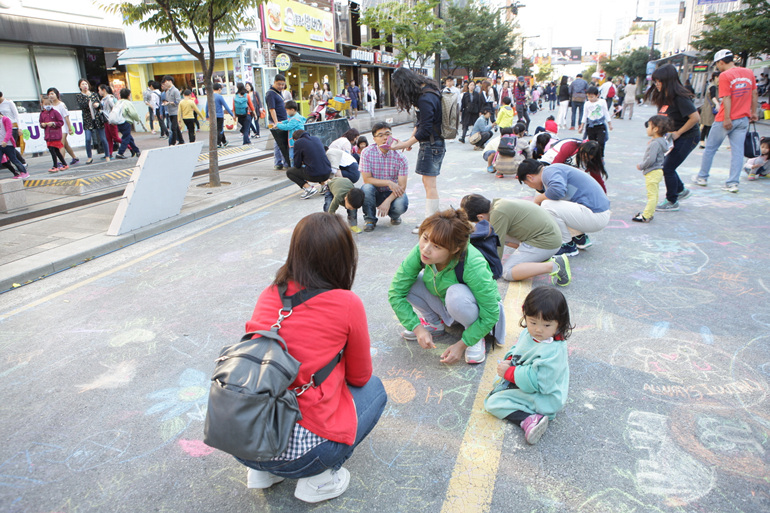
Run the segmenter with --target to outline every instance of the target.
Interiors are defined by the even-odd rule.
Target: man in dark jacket
[[[324,149],[323,142],[317,137],[310,134],[303,130],[298,130],[293,133],[294,145],[294,167],[290,167],[286,172],[287,177],[299,186],[302,190],[301,199],[307,199],[316,194],[319,190],[308,182],[323,183],[329,179],[331,172],[331,165]]]

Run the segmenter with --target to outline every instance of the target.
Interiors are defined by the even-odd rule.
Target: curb
[[[77,241],[81,249],[74,250],[67,245],[0,266],[0,294],[42,279],[54,274],[147,239],[159,234],[223,211],[233,207],[259,198],[294,184],[287,179],[264,188],[258,189],[235,197],[225,198],[216,203],[191,212],[187,212],[142,228],[121,236],[109,236],[104,233],[94,235]]]

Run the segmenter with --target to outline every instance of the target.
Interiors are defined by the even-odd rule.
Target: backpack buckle
[[[278,312],[279,316],[277,320],[271,327],[276,330],[281,328],[281,322],[287,318],[291,315],[293,311],[291,308],[281,307]]]
[[[310,382],[309,382],[305,384],[300,387],[295,387],[294,391],[295,391],[296,395],[299,396],[303,394],[307,389],[311,387],[315,388],[314,377],[314,375],[311,375]]]

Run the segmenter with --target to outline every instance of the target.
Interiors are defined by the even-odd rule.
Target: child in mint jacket
[[[288,117],[287,119],[278,123],[275,127],[281,130],[288,131],[289,153],[290,160],[292,165],[294,160],[294,146],[295,142],[292,135],[298,130],[304,130],[305,126],[306,118],[298,113],[298,106],[296,102],[290,100],[286,102],[285,107]]]
[[[569,383],[568,354],[566,340],[571,333],[569,310],[563,294],[553,287],[538,287],[531,291],[525,300],[522,308],[524,315],[519,325],[526,328],[522,331],[518,341],[506,354],[504,360],[498,364],[498,378],[484,404],[487,411],[498,418],[508,420],[522,427],[528,444],[536,444],[545,431],[549,422],[566,405]]]

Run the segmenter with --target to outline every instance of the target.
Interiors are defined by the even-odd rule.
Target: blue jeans
[[[327,441],[318,445],[296,460],[288,461],[264,461],[260,462],[236,459],[248,467],[256,470],[269,472],[275,475],[291,479],[295,479],[317,475],[328,469],[338,470],[364,438],[368,435],[377,423],[385,407],[387,400],[387,395],[380,379],[373,375],[368,382],[361,388],[349,386],[355,404],[358,421],[355,441],[352,446],[332,441]]]
[[[26,172],[26,169],[18,159],[16,154],[16,150],[12,141],[3,147],[0,147],[0,155],[5,155],[12,166],[16,168],[17,171],[12,171],[15,177]]]
[[[85,136],[86,152],[88,159],[92,158],[92,150],[93,132],[96,132],[99,136],[103,151],[107,154],[107,142],[105,133],[103,128],[101,129],[96,129],[96,128],[92,130],[86,129],[84,131]]]
[[[550,100],[549,98],[549,110],[554,110],[556,106],[556,100],[555,98],[551,98]]]
[[[131,151],[135,153],[139,153],[140,151],[134,141],[131,131],[131,122],[125,122],[117,126],[120,133],[122,141],[119,148],[118,154],[123,155],[128,146],[131,150]]]
[[[730,174],[726,182],[727,185],[739,185],[740,172],[743,164],[743,151],[745,138],[749,125],[749,117],[743,117],[732,121],[732,128],[728,131],[724,130],[723,122],[714,122],[710,130],[706,143],[698,178],[708,179],[714,156],[725,137],[729,137],[731,152]]]
[[[579,125],[582,119],[583,115],[584,103],[586,102],[578,102],[572,101],[572,111],[571,122],[570,127],[576,127],[576,112],[577,114],[577,120]]]
[[[340,166],[340,170],[344,178],[348,178],[351,182],[355,184],[360,178],[359,166],[358,163],[353,163],[346,167]]]
[[[323,210],[324,212],[328,212],[331,204],[333,200],[333,195],[330,189],[327,188],[326,193],[325,191]],[[352,210],[346,209],[347,213],[347,217],[350,225],[355,227],[357,224],[357,209]]]
[[[391,190],[381,191],[371,184],[365,184],[361,187],[364,194],[364,202],[362,208],[365,222],[377,223],[377,218],[376,207],[391,195]],[[400,218],[402,214],[408,210],[408,199],[406,193],[392,201],[388,214],[391,219],[396,220]]]
[[[445,141],[440,138],[433,141],[435,142],[426,141],[420,142],[420,148],[414,173],[425,176],[439,176],[444,156],[446,152]]]
[[[680,137],[673,143],[673,148],[666,156],[662,167],[666,189],[666,198],[669,202],[674,203],[678,200],[678,196],[684,191],[685,187],[676,170],[684,161],[698,144],[700,135],[697,127],[692,135]]]

